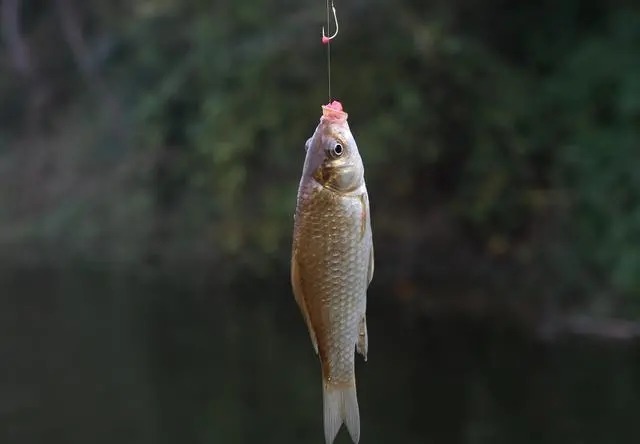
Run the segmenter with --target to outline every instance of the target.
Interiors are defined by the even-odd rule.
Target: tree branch
[[[113,95],[109,89],[106,82],[93,61],[91,51],[83,35],[81,20],[76,11],[71,0],[55,0],[64,36],[73,56],[75,63],[83,76],[88,86],[99,98],[103,107],[111,121],[113,132],[119,139],[125,140],[125,126],[121,120],[121,108],[116,96]]]
[[[70,1],[68,0],[55,0],[60,18],[65,39],[70,48],[76,63],[83,76],[89,80],[94,80],[94,75],[90,60],[89,51],[85,42],[80,21]]]
[[[20,18],[21,0],[5,0],[1,2],[0,19],[2,36],[6,43],[11,60],[15,70],[24,77],[32,77],[34,73],[33,66],[31,60],[29,49],[21,34]]]

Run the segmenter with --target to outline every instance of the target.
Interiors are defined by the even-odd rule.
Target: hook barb
[[[326,44],[333,39],[338,35],[339,27],[335,6],[334,5],[332,1],[331,7],[333,14],[334,20],[336,27],[334,34],[330,36],[326,36],[325,33],[325,29],[323,25],[322,29],[322,43]]]

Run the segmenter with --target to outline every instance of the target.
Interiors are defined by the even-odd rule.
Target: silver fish
[[[358,443],[360,435],[360,420],[355,377],[355,349],[366,361],[368,344],[366,320],[366,293],[374,272],[374,258],[368,194],[364,178],[364,167],[355,141],[347,122],[347,115],[338,101],[322,107],[323,114],[313,136],[306,142],[306,156],[298,193],[294,224],[291,269],[291,279],[294,295],[308,328],[313,346],[320,359],[323,382],[324,428],[326,444],[331,444],[344,422],[354,443]]]

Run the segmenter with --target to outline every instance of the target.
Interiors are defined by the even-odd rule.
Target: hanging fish
[[[355,349],[366,359],[368,343],[366,320],[366,293],[374,272],[374,259],[368,195],[365,183],[363,163],[340,102],[334,101],[322,107],[323,114],[313,135],[306,143],[306,156],[298,192],[294,223],[291,271],[293,293],[307,325],[313,346],[320,359],[323,382],[324,428],[326,444],[331,444],[344,422],[354,443],[360,440],[360,420],[356,391],[355,368]]]

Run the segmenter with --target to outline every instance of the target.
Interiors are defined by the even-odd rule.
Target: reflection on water
[[[0,443],[323,443],[320,370],[284,275],[281,286],[265,292],[266,284],[245,282],[241,289],[194,285],[192,280],[110,278],[95,272],[60,273],[43,270],[10,271],[0,276],[0,359]],[[358,378],[363,443],[594,443],[639,443],[640,433],[636,418],[640,408],[640,350],[639,345],[575,341],[541,344],[497,323],[478,323],[450,320],[407,322],[407,317],[383,305],[384,296],[373,293],[369,302],[370,355],[366,364],[358,357]],[[349,443],[348,435],[342,432],[335,443]]]

